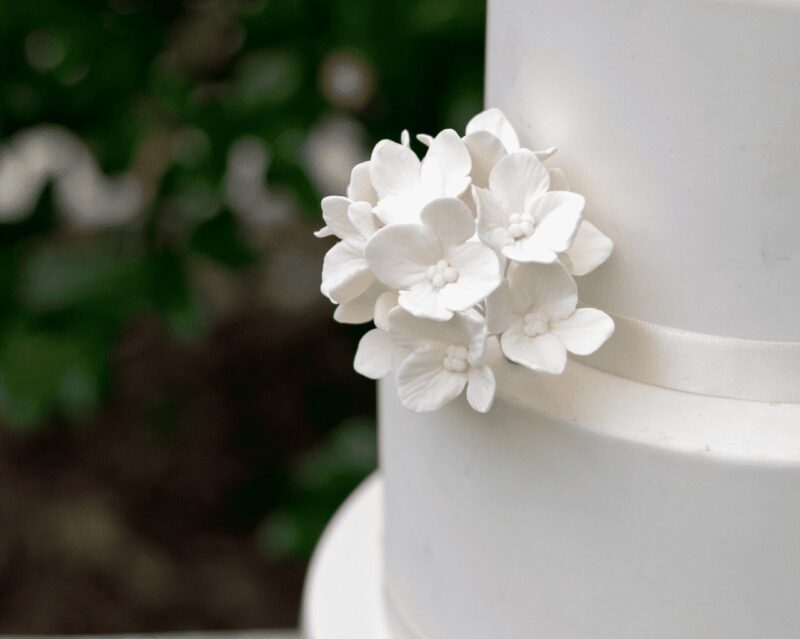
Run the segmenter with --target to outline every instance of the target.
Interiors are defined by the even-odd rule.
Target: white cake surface
[[[718,397],[649,385],[571,361],[562,377],[542,376],[507,363],[491,355],[499,383],[495,405],[486,416],[470,411],[463,398],[432,414],[414,414],[402,408],[391,380],[380,383],[381,466],[385,485],[384,591],[389,608],[418,639],[795,639],[800,636],[800,405]],[[552,163],[565,169],[574,189],[587,197],[587,216],[616,242],[609,262],[580,281],[582,302],[627,318],[705,335],[777,342],[800,341],[800,0],[489,0],[486,105],[502,108],[530,148],[560,147]],[[625,354],[625,335],[619,334],[613,348]]]
[[[551,162],[565,168],[575,190],[587,197],[587,216],[615,241],[615,251],[608,263],[581,281],[581,301],[613,313],[686,330],[751,339],[800,342],[800,52],[800,3],[796,0],[488,0],[487,105],[502,108],[520,134],[523,144],[536,148],[558,145],[559,153]]]
[[[401,407],[392,382],[381,382],[381,465],[386,487],[385,586],[389,602],[422,639],[508,639],[544,637],[551,639],[792,639],[800,635],[800,406],[705,397],[636,383],[572,362],[562,377],[541,376],[502,361],[493,361],[504,388],[489,415],[477,415],[462,399],[437,412],[420,416]]]

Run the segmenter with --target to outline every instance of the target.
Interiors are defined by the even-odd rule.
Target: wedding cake
[[[577,355],[558,371],[515,354],[505,338],[488,340],[480,366],[490,367],[497,382],[493,403],[476,377],[465,378],[466,395],[448,403],[429,401],[432,375],[408,382],[405,363],[379,383],[380,473],[356,494],[332,523],[314,559],[305,596],[304,623],[309,639],[794,639],[800,636],[800,0],[490,0],[488,8],[486,112],[506,148],[558,147],[558,154],[527,152],[551,168],[549,181],[570,180],[556,191],[584,196],[581,218],[593,221],[595,253],[613,239],[613,255],[585,276],[563,246],[535,264],[505,265],[518,255],[500,246],[500,270],[489,288],[513,287],[525,269],[560,269],[577,277],[581,311],[597,306],[586,349],[564,338],[565,349]],[[376,328],[460,317],[492,326],[492,296],[466,312],[446,300],[427,309],[403,291],[387,321],[375,307]],[[390,237],[392,208],[381,193],[377,146],[370,175],[377,194],[364,196],[382,228],[362,250],[382,291],[397,279],[376,255]],[[470,175],[477,236],[486,241],[480,221],[491,216],[473,152]],[[479,364],[452,347],[444,355],[447,372]],[[433,285],[448,283],[453,259],[426,272]],[[524,335],[543,334],[548,322],[527,314]],[[330,277],[322,289],[347,312]],[[569,242],[580,243],[582,228],[575,219]],[[429,203],[421,213],[422,227],[435,217]]]

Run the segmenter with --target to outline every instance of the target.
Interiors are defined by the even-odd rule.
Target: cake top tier
[[[688,0],[654,3],[643,0],[494,0],[490,2],[487,66],[487,105],[500,107],[509,117],[526,145],[535,148],[557,145],[560,150],[554,161],[566,171],[575,190],[588,197],[587,216],[616,241],[615,253],[605,266],[582,280],[582,300],[620,315],[701,333],[749,339],[800,342],[800,1],[777,2]]]

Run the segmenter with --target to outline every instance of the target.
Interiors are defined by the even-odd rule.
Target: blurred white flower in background
[[[336,51],[327,55],[320,68],[319,79],[321,91],[330,102],[338,107],[354,110],[363,109],[373,97],[375,88],[375,75],[371,65],[355,52],[347,51]]]
[[[79,227],[106,227],[126,223],[139,214],[144,207],[144,193],[140,181],[130,173],[112,179],[103,174],[91,152],[73,133],[61,127],[49,125],[41,125],[16,134],[0,151],[0,221],[15,222],[30,214],[38,201],[42,190],[49,181],[53,181],[57,209],[70,224]]]
[[[364,142],[365,132],[361,124],[351,118],[344,116],[334,116],[324,119],[311,129],[306,140],[304,150],[305,163],[311,180],[320,193],[327,194],[343,192],[349,183],[352,167],[369,158],[369,152]]]
[[[67,51],[66,45],[62,37],[48,29],[35,29],[26,36],[24,44],[24,51],[26,60],[31,67],[40,73],[45,73],[56,68],[64,61]]]
[[[289,220],[296,208],[295,199],[286,192],[272,189],[266,184],[266,176],[271,159],[268,149],[260,139],[252,136],[245,136],[237,140],[231,147],[228,153],[226,170],[224,178],[225,197],[230,207],[244,225],[255,232],[273,229]]]
[[[143,204],[143,191],[139,180],[132,175],[124,175],[115,179],[109,179],[99,170],[92,156],[87,154],[75,159],[75,163],[55,184],[55,192],[57,204],[63,215],[76,227],[95,228],[121,225],[131,220],[141,212]]]

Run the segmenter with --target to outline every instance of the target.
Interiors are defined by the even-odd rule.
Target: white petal
[[[426,134],[418,134],[416,137],[419,142],[428,147],[430,147],[434,140],[433,136]]]
[[[593,225],[587,221],[583,221],[579,227],[573,243],[567,253],[571,266],[572,273],[577,276],[582,276],[592,271],[608,259],[613,250],[613,242]]]
[[[359,324],[371,321],[376,311],[376,305],[382,293],[386,291],[385,286],[376,281],[372,283],[365,292],[353,299],[336,307],[333,317],[337,322],[348,324]]]
[[[510,305],[517,315],[521,316],[532,311],[542,312],[552,319],[559,320],[573,313],[577,303],[577,287],[574,280],[560,263],[555,263],[551,265],[538,265],[531,264],[521,265],[509,276],[510,292]]]
[[[476,202],[478,214],[478,235],[482,241],[498,250],[510,243],[511,239],[507,230],[511,212],[502,205],[492,192],[481,188],[473,188],[473,195]]]
[[[441,196],[458,197],[468,188],[471,165],[470,154],[460,136],[453,129],[446,129],[438,134],[431,144],[422,164],[421,173],[421,181],[427,192]]]
[[[385,227],[377,232],[366,244],[365,256],[376,277],[388,287],[400,290],[408,289],[426,279],[428,267],[442,257],[442,252],[438,241],[422,225],[404,224]]]
[[[496,388],[496,382],[492,369],[485,365],[470,368],[468,378],[468,382],[466,396],[470,405],[475,410],[482,413],[486,413],[490,409],[493,402]]]
[[[551,331],[565,346],[571,352],[577,355],[587,355],[596,351],[614,332],[614,320],[604,312],[591,308],[579,308],[571,316],[552,324]]]
[[[347,197],[354,202],[364,201],[373,205],[377,204],[378,198],[377,194],[371,182],[370,175],[369,161],[357,164],[352,170],[351,175],[350,182],[347,189]]]
[[[515,321],[519,319],[511,307],[510,298],[510,290],[507,282],[504,282],[487,298],[485,311],[488,333],[494,335],[498,335],[504,332]]]
[[[370,268],[363,255],[363,249],[348,241],[340,241],[326,253],[323,263],[321,291],[334,302],[342,304],[351,301],[366,291],[374,281],[374,277]]]
[[[364,240],[369,239],[381,226],[380,222],[373,212],[372,207],[369,203],[361,201],[351,204],[348,210],[348,218],[352,226]]]
[[[571,191],[571,184],[564,170],[558,167],[548,169],[550,177],[550,189],[554,191]]]
[[[432,346],[410,354],[403,362],[398,371],[397,380],[398,393],[403,404],[412,411],[423,412],[437,410],[457,397],[462,391],[467,382],[467,374],[450,372],[443,368],[444,351],[442,347]]]
[[[453,312],[448,309],[445,305],[441,293],[441,289],[434,289],[429,283],[425,282],[420,284],[409,290],[400,291],[398,300],[400,306],[416,317],[442,321],[450,320],[453,316]]]
[[[380,379],[386,376],[392,369],[394,353],[394,345],[390,336],[382,330],[375,328],[364,334],[360,340],[354,360],[354,369],[360,374],[371,379]]]
[[[469,134],[464,138],[464,142],[470,154],[472,167],[471,172],[472,185],[484,188],[488,186],[490,173],[495,166],[507,153],[501,141],[493,134],[487,131],[476,131]]]
[[[538,222],[534,234],[537,238],[537,242],[558,253],[567,250],[572,244],[582,219],[582,215],[585,202],[583,196],[575,193],[559,191],[554,191],[545,194],[532,203],[528,210]]]
[[[333,236],[335,235],[334,231],[326,225],[317,231],[314,232],[315,237],[322,238]]]
[[[369,168],[371,182],[380,198],[392,195],[401,195],[405,192],[419,187],[421,162],[414,152],[408,148],[390,140],[381,140],[373,150]]]
[[[553,335],[549,333],[530,338],[523,333],[523,323],[514,323],[501,337],[501,348],[506,357],[535,371],[556,374],[562,373],[565,367],[567,358],[566,349],[560,340]]]
[[[461,245],[450,248],[447,253],[447,258],[452,267],[458,272],[458,278],[454,283],[446,285],[441,291],[442,298],[447,308],[454,311],[465,311],[486,298],[500,285],[502,278],[500,262],[496,254],[488,247],[478,242],[468,242]]]
[[[406,147],[410,147],[410,134],[408,130],[404,129],[401,133],[400,140],[401,144]]]
[[[529,263],[550,264],[558,260],[558,255],[537,238],[534,233],[534,235],[513,243],[502,247],[502,255],[511,260],[522,263]]]
[[[396,291],[384,291],[378,298],[375,304],[374,313],[374,321],[376,326],[385,332],[389,332],[389,313],[399,305],[398,299],[398,295]]]
[[[477,131],[487,131],[497,137],[503,144],[509,153],[516,151],[520,148],[519,139],[513,127],[501,110],[494,108],[490,108],[473,117],[467,125],[465,133],[470,134]]]
[[[457,344],[468,346],[475,355],[482,357],[486,334],[486,323],[479,315],[467,314],[456,314],[448,321],[438,321],[416,317],[411,314],[403,308],[396,308],[389,313],[389,331],[395,343],[400,347],[410,350],[416,350],[421,347],[435,343],[448,345]]]
[[[351,201],[347,198],[339,196],[329,196],[322,199],[321,205],[323,218],[329,230],[340,239],[347,239],[356,235],[356,231],[349,220],[348,211]]]
[[[387,196],[381,199],[375,209],[375,213],[384,225],[407,224],[419,224],[419,211],[421,207],[417,197],[417,192],[409,192],[403,195],[399,195]]]
[[[456,198],[441,198],[433,201],[423,208],[420,215],[422,223],[436,236],[443,248],[462,244],[471,238],[475,232],[475,221],[471,212],[465,204]]]
[[[527,204],[546,193],[549,187],[549,174],[547,169],[536,157],[534,153],[526,149],[522,149],[501,159],[490,173],[489,184],[490,190],[500,201],[504,207],[512,213],[524,213]]]
[[[543,162],[552,157],[558,152],[558,147],[550,147],[546,149],[534,151],[535,154],[540,161]]]

